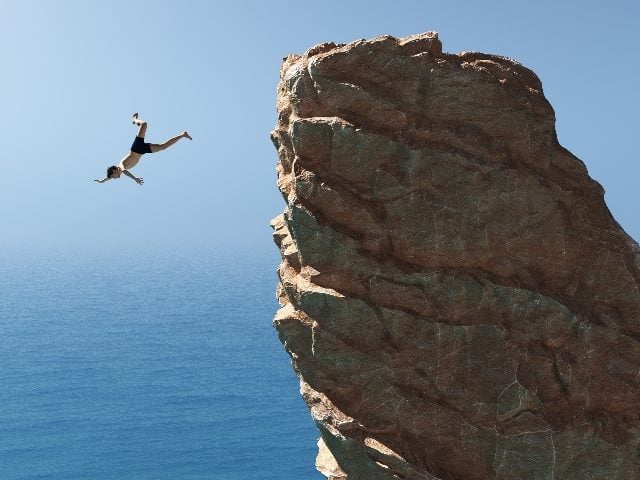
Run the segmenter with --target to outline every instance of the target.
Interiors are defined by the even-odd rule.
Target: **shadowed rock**
[[[382,37],[343,45],[323,44],[284,60],[278,94],[278,123],[271,137],[279,153],[278,184],[286,202],[286,211],[271,222],[283,257],[279,270],[278,298],[282,307],[273,322],[300,378],[302,394],[321,433],[318,469],[332,479],[640,479],[640,306],[638,245],[621,229],[605,206],[602,187],[589,177],[582,162],[557,143],[554,113],[535,74],[511,59],[478,53],[445,54],[435,32],[401,39]]]

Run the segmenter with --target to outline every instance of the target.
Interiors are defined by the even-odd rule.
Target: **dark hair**
[[[118,170],[118,167],[116,166],[109,166],[107,170],[107,176],[108,178],[112,178],[112,175],[114,171]]]

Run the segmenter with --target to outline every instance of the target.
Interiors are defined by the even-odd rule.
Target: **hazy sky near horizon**
[[[640,239],[640,221],[637,210],[640,169],[635,141],[637,128],[640,4],[630,0],[613,2],[544,0],[536,2],[500,1],[333,1],[167,1],[3,0],[0,18],[0,55],[3,73],[0,77],[0,152],[1,252],[20,250],[60,251],[144,249],[264,251],[273,249],[268,221],[283,210],[284,203],[275,186],[276,152],[268,137],[276,121],[275,94],[282,57],[325,41],[343,42],[389,34],[399,37],[431,30],[439,31],[445,52],[477,50],[512,57],[536,72],[556,113],[559,142],[585,162],[591,176],[605,186],[607,204],[623,227],[636,239]],[[146,180],[143,187],[126,178],[99,185],[92,180],[104,176],[107,165],[116,164],[128,150],[136,131],[129,118],[135,110],[150,122],[146,141],[158,143],[187,128],[194,142],[184,140],[165,152],[145,156],[132,172]]]

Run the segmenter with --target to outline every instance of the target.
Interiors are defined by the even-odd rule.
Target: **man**
[[[143,142],[147,127],[147,122],[138,118],[138,113],[134,113],[132,116],[133,123],[139,126],[139,129],[130,151],[121,161],[117,166],[110,166],[107,170],[107,176],[103,179],[94,181],[99,183],[103,183],[111,179],[117,179],[123,174],[134,180],[141,185],[143,184],[143,179],[136,176],[129,172],[139,161],[142,155],[146,153],[155,153],[166,149],[174,144],[182,138],[187,138],[192,141],[192,137],[185,131],[181,134],[173,137],[161,144],[152,144]]]

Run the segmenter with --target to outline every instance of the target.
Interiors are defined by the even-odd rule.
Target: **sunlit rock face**
[[[271,221],[282,256],[277,293],[281,306],[273,323],[301,381],[301,392],[321,433],[318,469],[331,479],[481,479],[640,479],[640,276],[638,246],[617,224],[604,203],[602,187],[588,176],[583,163],[557,143],[554,113],[535,74],[510,58],[478,53],[445,54],[435,32],[404,38],[382,37],[343,45],[323,44],[284,59],[278,93],[278,123],[271,137],[278,151],[278,184],[286,203],[285,212]]]

